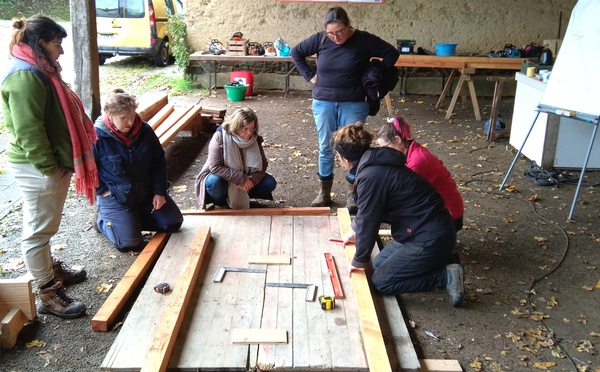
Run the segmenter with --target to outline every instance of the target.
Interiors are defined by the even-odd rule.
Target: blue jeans
[[[333,173],[335,162],[335,158],[332,147],[332,134],[339,129],[345,126],[353,124],[358,121],[365,122],[369,111],[369,104],[366,102],[330,102],[313,99],[312,109],[316,126],[319,146],[319,175],[323,178],[330,177]]]
[[[429,241],[401,243],[393,240],[377,255],[373,261],[374,272],[371,279],[375,289],[384,294],[394,294],[424,292],[447,287],[446,264],[451,256],[455,245],[456,234],[452,225],[443,236]]]
[[[209,174],[206,179],[205,183],[206,193],[206,203],[213,203],[218,206],[227,206],[228,190],[228,181],[214,174]],[[276,188],[277,183],[274,177],[268,174],[265,174],[261,181],[249,191],[249,198],[273,200],[271,192]]]
[[[126,251],[137,248],[142,242],[142,231],[173,232],[178,230],[181,226],[183,221],[183,217],[180,210],[173,200],[169,195],[165,195],[166,203],[159,209],[152,212],[152,197],[146,202],[135,205],[129,205],[120,203],[110,195],[104,197],[98,196],[97,203],[99,213],[96,223],[101,233],[120,251]]]

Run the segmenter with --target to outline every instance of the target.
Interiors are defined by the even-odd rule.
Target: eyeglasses
[[[254,127],[243,128],[237,131],[239,133],[244,133],[251,134],[256,132],[256,128],[253,126]]]
[[[331,38],[338,38],[342,36],[345,32],[346,28],[342,28],[344,29],[334,32],[327,32],[327,36]]]

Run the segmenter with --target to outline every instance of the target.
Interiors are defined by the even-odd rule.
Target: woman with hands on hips
[[[375,290],[383,294],[396,294],[428,291],[440,288],[446,288],[453,306],[460,306],[464,297],[464,269],[461,263],[448,263],[451,259],[456,237],[453,222],[443,200],[430,183],[405,166],[406,158],[403,153],[390,147],[370,148],[373,136],[359,123],[339,129],[333,136],[333,145],[343,167],[355,175],[354,194],[358,207],[356,216],[352,223],[352,230],[343,239],[343,245],[354,243],[357,250],[349,267],[349,273],[368,268],[372,251],[377,239],[381,223],[390,223],[393,240],[373,259],[373,272],[370,279]]]
[[[136,110],[138,105],[135,96],[126,93],[120,88],[107,95],[103,108],[104,114],[96,120],[95,129],[99,139],[94,146],[94,153],[99,174],[99,185],[97,189],[97,214],[95,218],[95,227],[120,251],[136,250],[142,247],[142,231],[175,232],[182,226],[183,218],[179,208],[168,194],[169,183],[167,179],[167,162],[164,151],[157,136],[149,124],[142,121]]]

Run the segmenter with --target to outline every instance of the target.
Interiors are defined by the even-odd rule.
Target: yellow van
[[[101,65],[105,63],[106,59],[118,55],[145,55],[154,58],[155,65],[161,67],[167,66],[170,59],[170,53],[168,44],[167,23],[169,15],[180,15],[179,9],[183,9],[182,0],[96,0],[97,42]]]

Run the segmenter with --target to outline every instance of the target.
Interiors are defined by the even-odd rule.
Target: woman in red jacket
[[[443,198],[445,207],[449,211],[454,222],[455,230],[459,231],[463,225],[464,204],[460,193],[450,173],[446,168],[441,160],[434,155],[426,148],[412,138],[410,125],[403,116],[397,117],[380,128],[377,134],[377,141],[380,146],[385,147],[391,147],[396,149],[403,153],[406,157],[406,166],[418,174],[434,186],[436,190]]]

